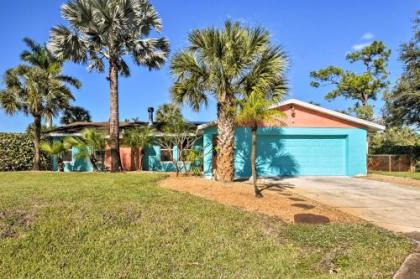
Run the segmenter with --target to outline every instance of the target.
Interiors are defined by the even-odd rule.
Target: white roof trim
[[[341,119],[361,125],[374,130],[385,130],[385,126],[369,121],[354,117],[335,111],[305,102],[295,99],[290,99],[271,106],[270,109],[277,108],[287,105],[291,104],[295,104],[300,106],[327,114],[335,117]],[[217,121],[212,121],[198,126],[197,129],[200,130],[208,128],[213,126],[217,124]]]
[[[202,130],[216,125],[217,123],[217,121],[215,120],[213,121],[211,121],[207,123],[203,124],[197,126],[197,130]]]
[[[48,136],[53,137],[63,137],[76,136],[80,136],[83,134],[79,133],[47,133]]]

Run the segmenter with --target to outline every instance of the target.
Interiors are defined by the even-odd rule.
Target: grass
[[[242,211],[188,195],[158,188],[155,183],[163,176],[151,174],[83,174],[28,173],[0,173],[0,278],[139,278],[212,278],[330,278],[330,271],[337,271],[335,278],[390,278],[398,268],[412,248],[412,244],[406,239],[367,225],[287,225],[278,220]]]
[[[375,171],[370,171],[370,173],[383,175],[399,177],[408,178],[419,180],[420,180],[420,172],[393,172]]]

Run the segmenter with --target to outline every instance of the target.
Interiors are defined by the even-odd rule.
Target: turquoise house
[[[144,151],[143,164],[143,170],[166,172],[171,171],[176,171],[176,166],[172,160],[172,153],[174,160],[179,160],[181,155],[177,146],[168,149],[156,144],[148,146]],[[88,128],[92,128],[107,133],[109,129],[108,122],[76,122],[71,124],[53,129],[48,133],[48,137],[53,141],[62,141],[68,136],[76,137],[81,136],[83,131]],[[71,172],[76,171],[83,172],[93,172],[94,168],[89,160],[78,158],[79,151],[77,147],[73,147],[66,152],[63,156],[64,172]],[[162,136],[162,131],[163,123],[154,122],[152,115],[149,115],[149,122],[138,121],[134,122],[121,122],[120,127],[123,135],[125,130],[136,127],[151,126],[155,129],[156,137]],[[132,157],[137,155],[128,147],[120,147],[120,155],[123,168],[126,171],[138,170],[139,166],[135,162]],[[200,165],[200,162],[185,162],[179,161],[178,165],[181,171],[189,170],[192,165]],[[201,150],[203,145],[202,138],[198,138],[191,147],[196,150]],[[110,151],[108,148],[105,152],[105,160],[103,163],[107,169],[110,164]],[[194,129],[204,122],[189,122],[189,125]],[[57,170],[58,166],[57,157],[53,161],[53,170]]]
[[[284,111],[285,117],[281,122],[268,125],[262,122],[257,134],[257,174],[261,177],[297,176],[362,176],[367,174],[368,133],[383,130],[383,126],[311,104],[297,100],[291,99],[270,108]],[[250,159],[251,141],[251,132],[249,128],[240,127],[235,130],[234,163],[235,178],[246,178],[251,176],[251,163]],[[216,122],[211,122],[197,127],[203,135],[204,163],[204,176],[212,176],[216,168],[217,132]]]
[[[277,123],[261,123],[257,135],[257,172],[260,177],[305,176],[362,176],[367,174],[368,133],[384,130],[384,126],[294,99],[292,99],[271,107],[283,111],[286,117]],[[205,176],[212,177],[217,167],[217,122],[189,122],[192,126],[196,127],[200,139],[196,141],[193,149],[203,150],[203,171]],[[251,176],[250,152],[251,148],[251,132],[249,128],[243,127],[238,127],[235,132],[234,161],[234,173],[236,178],[247,178]],[[170,158],[172,153],[175,158],[179,158],[179,151],[177,147],[166,149],[158,145],[151,145],[144,151],[143,169],[153,171],[175,171],[175,166]],[[54,140],[62,140],[67,136],[78,136],[85,128],[93,128],[108,131],[108,122],[78,122],[52,130],[49,135]],[[64,163],[66,171],[93,171],[92,165],[87,161],[77,159],[78,148],[73,148],[66,153]],[[148,122],[120,122],[121,131],[138,126],[153,125],[158,134],[162,133],[161,129],[162,123],[153,122],[153,114],[150,114]],[[132,161],[132,151],[128,148],[121,148],[120,152],[124,170],[133,170]],[[190,168],[192,163],[188,162],[180,165],[182,170]],[[110,152],[106,152],[107,159]]]

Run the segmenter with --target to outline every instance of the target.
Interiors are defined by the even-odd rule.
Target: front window
[[[163,162],[173,161],[172,160],[173,149],[161,149],[160,152],[160,158],[161,156],[160,160]]]

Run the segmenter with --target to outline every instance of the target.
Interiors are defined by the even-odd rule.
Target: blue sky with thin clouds
[[[338,99],[329,103],[322,98],[329,88],[310,88],[309,72],[330,65],[334,65],[358,71],[362,70],[361,66],[347,64],[345,60],[345,54],[352,50],[359,49],[374,40],[382,40],[392,51],[389,67],[391,82],[395,82],[401,72],[401,64],[398,60],[399,45],[412,37],[412,20],[420,6],[418,1],[410,0],[368,0],[337,1],[333,0],[315,1],[311,0],[291,1],[265,0],[256,1],[244,0],[181,0],[175,1],[151,0],[163,19],[164,27],[161,35],[167,37],[171,44],[172,54],[187,46],[187,33],[193,29],[209,26],[221,26],[225,19],[238,20],[248,25],[261,25],[271,32],[273,42],[282,46],[291,59],[288,74],[290,90],[287,98],[296,98],[306,101],[313,101],[332,109],[344,109],[352,104],[350,100]],[[0,74],[19,63],[19,54],[24,48],[23,37],[28,36],[39,42],[47,41],[49,29],[55,24],[66,23],[61,19],[59,9],[64,0],[35,1],[31,0],[1,0],[0,5],[0,33],[2,40],[0,47]],[[120,80],[120,119],[137,117],[147,120],[147,107],[159,105],[169,101],[169,89],[173,81],[167,64],[162,70],[150,72],[131,64],[131,77]],[[104,74],[88,73],[85,66],[66,63],[65,72],[82,80],[82,89],[75,91],[76,100],[75,104],[83,106],[91,112],[94,121],[104,121],[108,119],[109,108],[108,85]],[[13,117],[7,116],[0,110],[0,131],[23,131],[32,120],[20,114]],[[215,104],[213,100],[209,106],[196,113],[185,107],[183,111],[188,120],[215,120]],[[376,101],[375,107],[380,109],[381,101]]]

